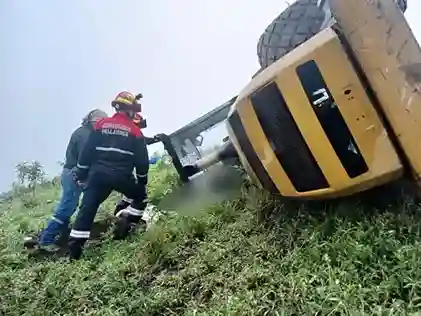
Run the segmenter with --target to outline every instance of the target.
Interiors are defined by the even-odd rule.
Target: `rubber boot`
[[[118,218],[118,219],[116,223],[115,224],[113,231],[113,239],[116,240],[122,240],[126,238],[127,238],[131,231],[133,226],[128,217],[123,214]]]
[[[53,243],[54,244],[42,245],[38,245],[38,250],[44,252],[51,254],[57,253],[61,251],[63,249],[57,245]]]
[[[63,226],[55,240],[54,244],[58,246],[59,247],[66,247],[69,234],[71,229],[67,226]],[[34,234],[26,236],[23,243],[24,247],[28,249],[33,249],[39,246],[41,246],[39,243],[39,238],[41,233],[37,233],[39,234]],[[49,246],[50,244],[49,245],[45,245],[45,246]],[[53,248],[51,247],[46,247],[49,248]]]
[[[33,249],[38,245],[39,241],[38,236],[36,235],[25,236],[23,244],[25,248],[29,249]]]
[[[71,261],[80,259],[83,253],[83,250],[86,239],[83,239],[69,238],[68,247],[69,257]]]
[[[116,205],[114,212],[114,216],[118,216],[118,213],[129,206],[130,204],[131,203],[124,200],[120,200]]]

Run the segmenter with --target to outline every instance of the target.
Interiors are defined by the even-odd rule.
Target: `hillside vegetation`
[[[384,315],[417,315],[421,302],[421,208],[410,199],[402,198],[396,203],[382,209],[376,209],[358,199],[315,205],[294,204],[272,199],[256,188],[245,186],[240,198],[197,211],[195,216],[179,216],[165,217],[146,233],[133,236],[130,240],[119,242],[106,239],[100,247],[89,246],[82,260],[70,263],[63,259],[36,260],[28,257],[22,246],[22,238],[29,231],[39,229],[50,215],[60,194],[57,184],[49,183],[39,187],[32,203],[17,197],[1,203],[0,218],[0,315],[99,315]],[[151,170],[150,194],[154,203],[167,194],[176,183],[176,176],[171,168],[159,165]],[[112,211],[116,194],[101,207],[99,217],[105,217]]]

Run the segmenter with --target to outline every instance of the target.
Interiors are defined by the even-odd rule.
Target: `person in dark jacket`
[[[62,193],[61,198],[57,206],[51,219],[48,223],[46,227],[39,236],[38,247],[43,250],[50,252],[54,252],[60,249],[55,244],[55,240],[57,236],[63,229],[67,229],[70,219],[76,210],[82,190],[79,184],[74,181],[72,171],[77,165],[78,157],[84,145],[93,129],[93,124],[100,119],[107,117],[106,113],[98,109],[94,109],[83,118],[81,126],[74,131],[71,136],[66,151],[65,161],[60,179],[61,181]]]
[[[99,206],[114,190],[123,194],[133,201],[123,210],[115,229],[114,238],[119,239],[127,237],[134,225],[142,220],[143,212],[147,205],[147,180],[149,168],[147,147],[145,139],[140,129],[133,121],[135,114],[141,111],[141,106],[138,100],[142,97],[140,93],[136,96],[125,91],[118,94],[112,105],[117,112],[111,117],[106,118],[97,122],[82,151],[74,174],[76,180],[86,183],[81,205],[73,227],[70,233],[68,245],[70,259],[79,259],[82,254],[85,242],[89,239],[91,228]],[[132,175],[136,169],[136,178]]]

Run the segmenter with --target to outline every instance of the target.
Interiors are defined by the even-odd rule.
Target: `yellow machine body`
[[[329,0],[330,7],[335,16],[336,21],[341,33],[351,48],[379,102],[380,109],[390,126],[389,132],[395,136],[403,159],[411,174],[413,180],[420,188],[421,184],[421,49],[404,16],[393,0],[354,0],[350,1],[342,0]]]
[[[360,63],[352,58],[352,53],[332,28],[327,28],[258,74],[239,95],[227,119],[228,131],[242,163],[252,178],[263,187],[273,193],[289,197],[319,199],[345,196],[389,182],[402,176],[404,164],[390,136],[390,132],[378,110],[377,98],[367,88],[368,84],[358,69]],[[384,88],[384,97],[378,97],[383,105],[387,103],[390,116],[398,115],[398,108],[403,97],[402,86],[405,79],[401,77],[400,86],[392,88],[392,81],[396,82],[397,78],[393,77],[390,82],[377,82],[375,93]],[[363,66],[364,72],[380,54],[377,49],[369,53],[360,48],[367,61]],[[401,132],[406,130],[404,119],[395,118]],[[420,150],[412,156],[421,165]],[[355,11],[347,23],[358,19]],[[373,75],[368,79],[381,81],[379,75]],[[410,148],[412,136],[407,135],[406,142]],[[361,38],[370,31],[361,28]],[[338,0],[337,3],[366,2]],[[394,100],[384,101],[392,96]],[[368,13],[365,18],[371,17]],[[419,141],[421,136],[417,133]]]

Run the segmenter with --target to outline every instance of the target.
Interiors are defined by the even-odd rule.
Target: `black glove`
[[[160,134],[156,134],[154,137],[154,139],[161,141],[166,135],[161,133]]]
[[[156,143],[155,137],[145,137],[146,144],[149,145],[155,143]]]
[[[76,182],[84,182],[87,178],[88,174],[88,170],[84,169],[81,169],[77,167],[73,167],[71,171],[73,179]]]

